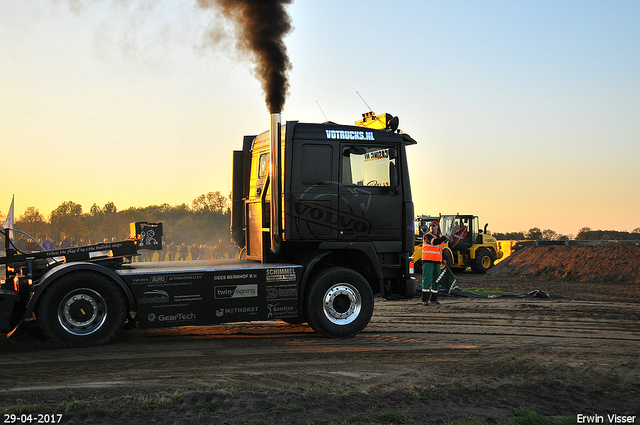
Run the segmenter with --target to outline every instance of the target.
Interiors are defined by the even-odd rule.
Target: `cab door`
[[[403,239],[403,200],[398,171],[398,146],[392,143],[386,144],[370,144],[363,143],[342,143],[340,147],[341,159],[339,194],[339,218],[338,223],[339,239],[345,241],[371,240],[376,241],[398,241]]]

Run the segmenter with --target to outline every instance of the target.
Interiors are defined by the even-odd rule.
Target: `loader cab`
[[[482,238],[479,229],[479,221],[477,216],[469,215],[449,215],[441,217],[441,227],[443,235],[450,235],[449,247],[453,250],[462,251],[470,249],[473,244],[482,243]]]
[[[440,216],[434,216],[422,215],[418,216],[414,222],[415,245],[422,245],[422,239],[425,233],[429,232],[429,223],[433,221],[440,221]],[[418,254],[413,256],[416,258],[419,258]]]

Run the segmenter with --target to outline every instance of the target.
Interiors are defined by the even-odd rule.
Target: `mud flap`
[[[20,297],[18,293],[8,290],[0,290],[0,329],[4,332],[12,331],[20,321],[21,318],[20,309],[15,307],[19,306]]]

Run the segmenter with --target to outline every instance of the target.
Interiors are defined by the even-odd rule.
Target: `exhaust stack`
[[[281,207],[281,121],[281,113],[271,113],[270,136],[270,173],[269,177],[271,189],[270,196],[270,236],[271,242],[270,249],[273,254],[279,254],[281,245],[281,224],[282,220]]]

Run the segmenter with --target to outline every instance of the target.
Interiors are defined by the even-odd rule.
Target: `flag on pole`
[[[3,228],[13,229],[14,223],[14,196],[13,194],[11,205],[5,221],[4,220]],[[11,230],[8,235],[9,239],[13,239],[13,233]]]

